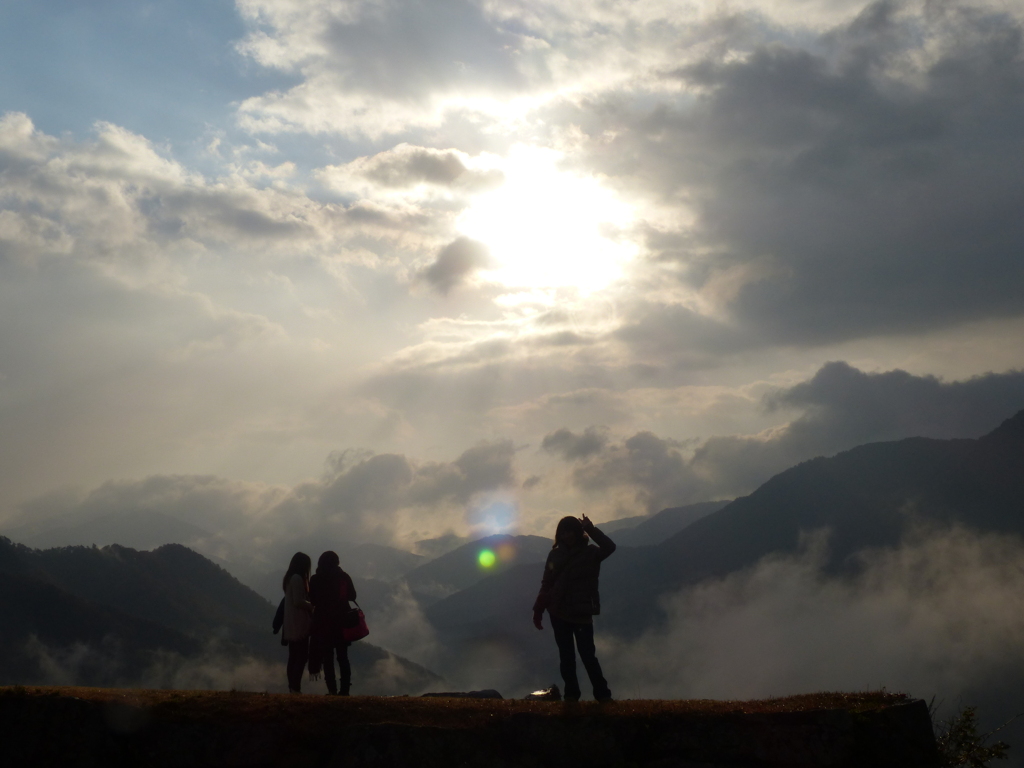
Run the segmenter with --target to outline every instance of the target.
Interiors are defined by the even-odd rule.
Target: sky
[[[251,531],[251,541],[318,534],[407,547],[432,536],[511,531],[550,534],[559,516],[585,513],[600,521],[745,493],[792,464],[868,442],[913,436],[978,437],[1024,407],[1024,8],[1011,0],[664,2],[660,0],[236,0],[121,1],[11,0],[0,6],[0,379],[0,523],[128,509],[166,510],[212,531]]]

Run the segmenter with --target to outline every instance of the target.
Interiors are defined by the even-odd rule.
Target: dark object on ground
[[[255,693],[35,688],[0,688],[0,742],[6,765],[82,766],[249,766],[253,767],[291,765],[359,768],[366,766],[413,766],[428,768],[487,765],[517,766],[677,766],[794,768],[938,768],[938,755],[925,702],[887,693],[818,694],[754,702],[690,701],[617,701],[602,705],[505,700],[294,696]]]
[[[562,697],[558,686],[554,684],[550,688],[538,690],[531,693],[524,697],[524,700],[531,701],[561,701]]]
[[[491,689],[484,689],[484,690],[461,692],[434,692],[422,694],[421,698],[459,698],[482,699],[503,699],[503,696],[497,690]]]

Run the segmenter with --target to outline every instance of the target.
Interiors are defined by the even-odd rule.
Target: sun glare
[[[487,245],[493,262],[492,268],[483,272],[485,278],[511,288],[574,288],[585,294],[606,287],[620,275],[624,264],[634,255],[635,247],[631,242],[614,240],[614,232],[627,226],[633,217],[630,208],[592,178],[577,176],[557,169],[560,153],[548,149],[516,147],[503,167],[506,181],[499,189],[480,195],[460,216],[456,224],[461,233]]]

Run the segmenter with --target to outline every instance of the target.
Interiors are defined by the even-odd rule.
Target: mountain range
[[[600,629],[629,640],[660,625],[666,619],[661,598],[682,588],[750,568],[767,555],[798,554],[808,534],[819,531],[827,534],[826,574],[851,575],[860,567],[862,553],[872,549],[897,547],[913,531],[959,526],[977,531],[1024,535],[1024,410],[982,438],[945,440],[918,438],[863,445],[827,458],[812,458],[773,477],[748,496],[734,500],[688,524],[658,544],[634,547],[622,546],[602,565]],[[495,649],[525,670],[552,665],[551,638],[534,630],[528,618],[542,575],[535,564],[517,564],[427,606],[426,615],[448,653],[440,671],[486,648]],[[620,544],[628,531],[618,531],[613,537]]]
[[[146,679],[159,681],[156,668],[199,662],[227,665],[279,665],[287,655],[270,628],[276,606],[235,579],[230,573],[201,555],[181,545],[169,544],[147,552],[112,544],[103,548],[80,546],[35,550],[0,537],[0,611],[5,618],[0,630],[0,682],[39,682],[52,676],[54,663],[72,664],[75,682],[94,685],[130,685]],[[353,644],[351,654],[356,680],[376,680],[386,673],[391,685],[403,690],[421,688],[438,679],[430,671],[367,642]]]
[[[896,547],[917,531],[957,526],[984,532],[1024,535],[1024,415],[1023,411],[981,438],[946,440],[915,438],[863,445],[830,457],[811,459],[776,475],[746,497],[666,509],[655,515],[613,521],[605,527],[619,547],[601,570],[602,631],[629,640],[666,621],[662,597],[683,588],[750,568],[767,556],[800,553],[809,533],[822,532],[828,538],[822,569],[837,578],[858,573],[865,551]],[[31,549],[0,538],[0,608],[7,619],[0,633],[0,676],[11,682],[33,667],[41,675],[39,644],[48,647],[96,646],[115,638],[121,650],[123,676],[143,669],[157,650],[188,658],[205,653],[214,638],[223,655],[281,663],[282,650],[268,630],[279,573],[266,573],[258,595],[217,564],[182,545],[166,545],[147,552],[120,546]],[[486,677],[492,686],[513,690],[549,681],[533,677],[538,669],[550,669],[554,650],[548,633],[533,629],[529,616],[551,540],[541,536],[499,535],[464,543],[453,537],[437,545],[434,559],[375,544],[346,550],[342,562],[356,575],[361,601],[371,622],[407,607],[401,595],[413,596],[439,647],[430,664],[452,684]],[[426,669],[364,642],[352,647],[358,677],[371,678],[374,665],[388,664],[397,672],[388,690],[416,690],[436,679]],[[111,677],[98,666],[83,678],[97,682]]]

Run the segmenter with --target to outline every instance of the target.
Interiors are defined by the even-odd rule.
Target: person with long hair
[[[309,652],[309,639],[313,606],[309,599],[311,559],[306,553],[296,552],[291,559],[288,569],[282,581],[282,585],[285,597],[282,639],[288,646],[287,678],[290,693],[301,693],[301,682]]]
[[[569,516],[561,519],[557,525],[554,544],[547,558],[540,591],[534,605],[533,623],[538,630],[543,630],[543,612],[548,610],[559,654],[561,675],[565,686],[564,696],[567,701],[578,701],[581,695],[576,666],[577,648],[592,685],[594,698],[600,701],[610,700],[612,695],[596,655],[593,617],[601,612],[598,585],[601,562],[615,551],[616,545],[584,515],[581,519]],[[598,546],[590,546],[591,538]]]
[[[356,599],[356,592],[351,578],[340,566],[339,556],[334,551],[326,551],[319,557],[316,572],[310,580],[310,600],[314,607],[312,622],[309,668],[312,675],[318,674],[321,665],[329,695],[349,696],[351,684],[351,668],[348,656],[349,643],[343,637],[345,622],[352,610],[348,602]],[[340,679],[336,681],[334,660],[336,654]]]

